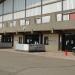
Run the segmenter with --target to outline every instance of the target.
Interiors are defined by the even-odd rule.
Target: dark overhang
[[[6,0],[0,0],[0,3],[4,2]]]

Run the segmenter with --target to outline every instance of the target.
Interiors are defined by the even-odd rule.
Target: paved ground
[[[0,51],[0,75],[75,75],[75,61],[71,60],[60,59],[54,58],[48,57],[50,58],[39,56],[38,56],[34,54],[33,55],[29,53],[18,53],[14,52]]]

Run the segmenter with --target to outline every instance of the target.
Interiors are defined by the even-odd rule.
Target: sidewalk
[[[66,57],[65,52],[60,52],[62,51],[56,52],[24,52],[18,51],[11,49],[3,49],[1,50],[0,51],[5,51],[17,53],[24,54],[29,54],[33,55],[46,57],[49,58],[55,58],[62,59],[75,60],[75,56],[71,53],[73,52],[68,52]]]
[[[33,55],[42,56],[50,58],[55,58],[62,59],[75,60],[75,56],[71,53],[73,52],[68,52],[67,57],[64,52],[46,52],[44,53],[33,53]]]

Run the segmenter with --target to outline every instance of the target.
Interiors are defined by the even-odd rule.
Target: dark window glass
[[[47,45],[48,45],[48,37],[46,35],[44,38],[44,44]]]

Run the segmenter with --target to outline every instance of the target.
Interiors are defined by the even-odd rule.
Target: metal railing
[[[45,45],[41,44],[29,44],[29,51],[32,52],[40,52],[45,51]]]
[[[12,47],[12,43],[4,43],[0,42],[0,48],[11,48]]]

